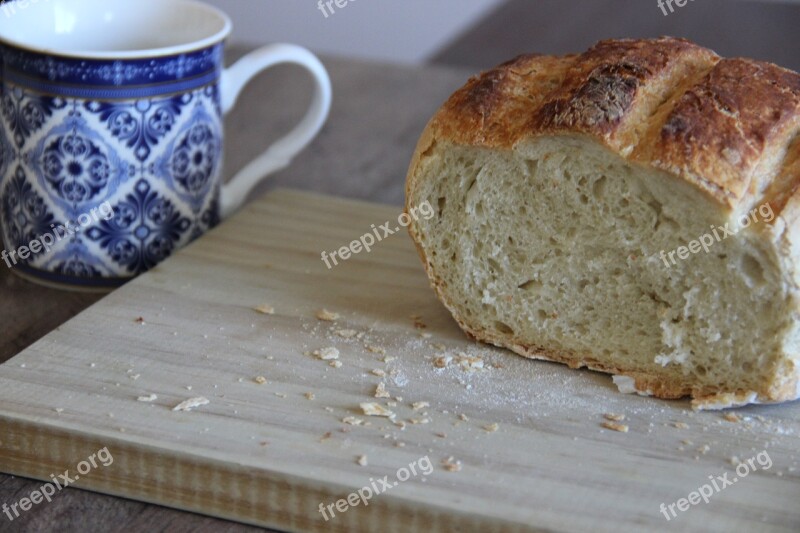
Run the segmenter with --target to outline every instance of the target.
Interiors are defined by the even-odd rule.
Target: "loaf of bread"
[[[791,401],[800,397],[800,264],[800,75],[772,64],[741,58],[725,59],[684,39],[603,40],[585,53],[560,57],[524,55],[475,77],[449,99],[428,124],[414,153],[407,180],[407,210],[429,201],[437,213],[429,219],[414,219],[409,229],[437,295],[469,337],[509,349],[521,355],[611,373],[621,390],[671,399],[690,396],[695,409]]]

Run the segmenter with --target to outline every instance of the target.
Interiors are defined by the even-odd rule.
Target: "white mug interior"
[[[231,31],[231,20],[218,9],[194,0],[15,0],[0,6],[0,41],[22,48],[49,54],[90,59],[119,59],[177,55],[210,46],[225,39]]]

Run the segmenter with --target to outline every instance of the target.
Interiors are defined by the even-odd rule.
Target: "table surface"
[[[412,68],[323,58],[333,81],[334,102],[330,119],[320,136],[291,166],[265,182],[253,196],[275,187],[289,187],[398,205],[403,201],[405,172],[418,137],[428,119],[448,96],[468,78],[470,70],[441,67]],[[60,531],[239,532],[260,530],[252,527],[157,506],[70,488],[60,493],[50,504],[35,507],[12,523],[0,514],[0,531],[48,531],[57,527]],[[227,118],[226,175],[231,175],[301,118],[311,98],[310,80],[302,70],[294,67],[278,67],[263,75],[245,90],[236,108]],[[0,268],[0,325],[0,364],[100,299],[102,295],[64,292],[40,287],[23,280],[6,268]],[[17,501],[39,487],[41,482],[0,474],[0,503]],[[231,51],[231,61],[243,52],[235,49]]]

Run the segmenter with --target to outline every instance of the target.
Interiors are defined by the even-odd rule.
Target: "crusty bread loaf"
[[[429,123],[418,144],[407,178],[407,210],[427,201],[436,208],[436,217],[413,220],[410,229],[436,293],[464,330],[475,339],[511,349],[520,355],[613,373],[619,387],[663,398],[692,397],[695,408],[712,408],[792,400],[800,396],[800,326],[798,303],[800,240],[800,75],[777,66],[748,59],[722,59],[711,51],[680,39],[602,41],[584,54],[559,57],[524,55],[475,77],[449,99]]]

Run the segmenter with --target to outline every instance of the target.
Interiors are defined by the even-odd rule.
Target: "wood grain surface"
[[[469,342],[433,295],[408,235],[398,227],[399,208],[278,190],[254,202],[222,226],[52,332],[0,367],[0,461],[12,472],[45,480],[107,447],[114,463],[93,469],[78,481],[85,488],[268,527],[305,531],[660,531],[669,524],[659,510],[696,490],[713,475],[738,476],[739,482],[673,518],[683,531],[795,531],[800,524],[797,446],[800,441],[800,403],[738,410],[736,420],[714,412],[694,413],[683,403],[619,394],[608,376],[520,358],[512,353]],[[412,463],[420,472],[363,505],[323,518],[318,505],[332,504],[385,475],[391,484]],[[374,224],[396,232],[365,251],[329,269],[321,259],[320,252],[336,250],[369,232]],[[760,455],[770,458],[744,474],[735,471],[736,457],[743,461]],[[174,407],[195,396],[210,401],[187,412],[175,412]],[[377,403],[395,416],[366,416],[363,403]],[[624,415],[625,433],[606,427],[607,415]],[[339,368],[313,353],[335,346]],[[316,317],[323,307],[339,315],[332,323]],[[375,398],[379,383],[384,383],[390,398]],[[425,473],[422,458],[430,460],[431,469]]]
[[[402,205],[405,172],[419,134],[429,118],[442,102],[470,76],[470,71],[441,67],[411,68],[328,58],[322,58],[333,81],[334,101],[330,119],[321,134],[289,168],[277,174],[251,196],[255,198],[272,188],[288,186]],[[38,506],[16,523],[0,520],[0,532],[64,530],[85,532],[142,531],[196,532],[211,531],[247,532],[253,528],[154,505],[68,488],[47,506]],[[302,70],[291,67],[277,67],[245,88],[237,106],[227,118],[226,175],[230,175],[301,118],[311,96],[310,81]],[[100,295],[71,293],[45,288],[26,282],[4,267],[0,271],[0,362],[5,361],[99,299]],[[0,502],[15,502],[42,484],[23,478],[0,474]],[[231,49],[229,63],[244,53],[244,49]]]

